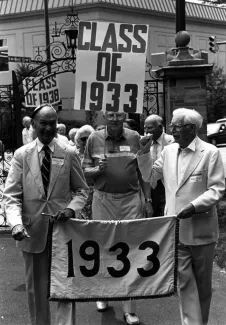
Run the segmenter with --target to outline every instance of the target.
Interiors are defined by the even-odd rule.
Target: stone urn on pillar
[[[183,107],[196,110],[203,116],[203,125],[199,135],[203,140],[207,140],[207,127],[206,129],[207,121],[206,92],[206,76],[212,72],[213,64],[207,64],[207,57],[206,53],[191,54],[191,50],[188,45],[190,42],[190,34],[186,31],[179,31],[175,37],[176,49],[172,49],[178,53],[174,56],[170,56],[170,61],[165,62],[164,67],[156,71],[156,75],[164,80],[165,88],[165,99],[166,107],[165,111],[166,125],[169,126],[172,116],[173,110]]]

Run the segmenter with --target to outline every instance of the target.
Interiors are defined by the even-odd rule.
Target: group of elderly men
[[[48,279],[48,256],[49,230],[51,221],[48,215],[54,215],[56,222],[64,222],[73,217],[84,207],[89,190],[84,175],[94,180],[94,193],[92,207],[92,215],[94,220],[120,220],[142,218],[144,214],[148,217],[171,215],[176,215],[180,219],[178,280],[178,289],[182,325],[206,325],[208,321],[212,290],[211,284],[214,248],[218,235],[218,222],[216,210],[216,204],[224,194],[225,180],[223,166],[219,151],[216,147],[201,140],[197,135],[202,125],[202,117],[198,112],[185,108],[175,109],[171,123],[172,136],[165,133],[162,118],[156,115],[149,116],[145,121],[145,136],[141,138],[137,132],[123,127],[126,114],[119,112],[105,112],[106,130],[95,131],[89,137],[85,151],[82,166],[74,148],[55,138],[57,123],[57,113],[50,104],[42,104],[35,109],[32,116],[32,125],[37,135],[37,139],[18,149],[14,155],[4,191],[5,207],[8,221],[12,228],[13,238],[19,242],[24,258],[29,310],[32,325],[50,325],[51,321],[49,303],[47,299]],[[75,325],[75,302],[58,301],[56,325]],[[139,319],[136,313],[134,299],[123,303],[124,320],[126,324],[139,324]],[[97,311],[106,311],[108,306],[107,302],[97,301]]]

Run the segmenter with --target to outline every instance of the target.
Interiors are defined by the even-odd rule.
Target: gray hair
[[[203,119],[202,117],[196,110],[192,109],[183,108],[179,108],[173,111],[173,118],[179,119],[183,120],[183,123],[186,124],[190,124],[190,123],[195,125],[197,132],[202,126]]]
[[[57,129],[60,128],[64,128],[66,131],[66,127],[65,124],[61,123],[59,124],[57,124]]]
[[[22,123],[25,127],[25,122],[27,121],[31,121],[31,118],[29,116],[26,116],[22,119]]]
[[[155,124],[156,126],[163,125],[163,118],[160,116],[156,114],[152,114],[150,115],[146,118],[145,122],[151,122]]]
[[[68,136],[70,140],[74,140],[74,138],[76,134],[79,129],[80,128],[73,128],[69,130]]]
[[[78,139],[82,138],[83,137],[88,136],[95,131],[93,127],[90,125],[84,125],[80,128],[79,128],[74,138],[74,141],[77,146],[78,146]]]

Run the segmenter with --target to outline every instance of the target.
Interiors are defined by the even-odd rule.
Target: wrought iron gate
[[[12,71],[12,77],[13,83],[8,85],[0,85],[0,227],[7,227],[7,225],[4,213],[3,194],[4,185],[7,177],[14,151],[21,145],[22,132],[21,121],[21,116],[19,94],[17,82],[15,73]]]

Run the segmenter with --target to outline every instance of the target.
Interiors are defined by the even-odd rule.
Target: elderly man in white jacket
[[[179,263],[178,267],[179,273],[179,289],[181,320],[183,325],[206,325],[208,320],[212,291],[212,269],[215,244],[218,237],[218,220],[216,208],[216,203],[220,200],[223,195],[225,190],[224,171],[220,153],[218,149],[214,146],[201,140],[197,135],[198,131],[201,127],[202,123],[202,118],[200,114],[194,110],[182,108],[174,111],[171,125],[172,133],[175,139],[175,143],[165,147],[159,159],[153,165],[150,152],[150,148],[152,141],[152,136],[146,136],[141,139],[141,150],[138,154],[138,163],[144,180],[151,182],[159,179],[163,179],[166,193],[166,200],[165,215],[177,215],[180,220],[179,245]]]

